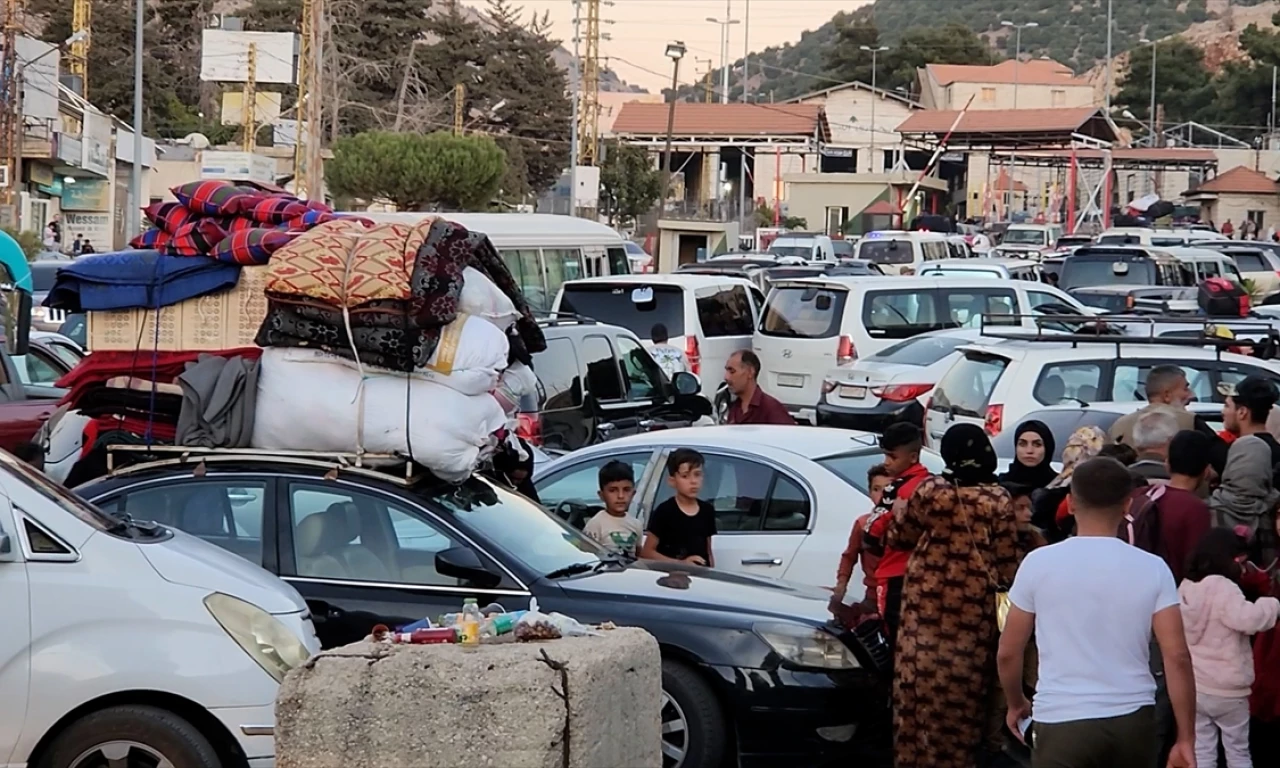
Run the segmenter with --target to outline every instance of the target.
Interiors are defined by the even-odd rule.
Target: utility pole
[[[569,215],[577,216],[577,201],[578,159],[580,154],[581,94],[582,65],[580,45],[581,41],[582,11],[582,0],[573,0],[574,11],[573,26],[573,51],[571,77],[571,121]]]
[[[1001,21],[1001,26],[1016,29],[1013,105],[1013,109],[1017,111],[1020,80],[1021,58],[1021,34],[1024,29],[1036,28],[1040,25],[1036,22],[1028,22],[1021,24],[1015,24],[1009,21]],[[1014,170],[1016,166],[1016,148],[1011,152],[1007,177],[1011,203],[1016,199],[1016,185],[1014,179]],[[1026,203],[1025,197],[1023,203],[1025,209]]]
[[[579,0],[586,3],[586,30],[584,39],[586,51],[581,74],[582,79],[580,116],[577,126],[577,163],[581,166],[597,166],[599,153],[600,91],[600,41],[610,39],[610,35],[601,32],[601,23],[610,23],[601,19],[601,5],[613,5],[612,0]]]
[[[323,91],[323,55],[322,36],[324,29],[324,0],[303,0],[298,69],[298,99],[296,111],[298,126],[295,149],[295,190],[298,195],[314,200],[323,200],[323,171],[320,151]]]
[[[256,114],[256,96],[257,52],[256,43],[250,42],[248,52],[247,74],[242,94],[242,142],[244,151],[252,153],[256,148],[256,133],[257,129]]]
[[[143,75],[145,0],[137,0],[135,11],[134,68],[133,119],[133,160],[131,178],[134,204],[129,207],[129,216],[126,237],[131,238],[142,233],[142,213],[143,175],[142,170],[143,156]],[[114,148],[108,165],[114,176]]]
[[[1110,117],[1112,101],[1112,75],[1113,53],[1113,0],[1107,0],[1106,59],[1105,86],[1105,113],[1108,118]]]
[[[658,201],[660,213],[665,204],[669,191],[673,174],[673,166],[672,157],[674,128],[680,61],[687,51],[686,47],[680,40],[667,44],[665,55],[673,61],[673,70],[668,111],[662,191]]]
[[[463,135],[463,124],[466,90],[465,85],[461,83],[457,83],[454,89],[454,100],[453,129],[455,137]]]
[[[859,49],[872,55],[872,73],[871,77],[872,97],[870,121],[871,121],[870,134],[870,142],[868,172],[874,173],[877,128],[876,119],[876,107],[879,99],[877,91],[877,77],[878,73],[877,58],[879,53],[890,49],[886,46],[877,46],[873,47],[864,45]]]
[[[742,100],[744,104],[749,103],[750,80],[749,75],[750,45],[750,0],[745,0],[744,27],[744,35],[743,46],[744,50],[742,84]],[[747,149],[743,146],[740,150],[740,168],[738,188],[739,192],[739,229],[740,235],[745,227],[747,219],[746,206],[747,202],[745,181],[746,177]]]
[[[0,92],[3,96],[2,112],[0,116],[0,147],[5,165],[5,177],[4,196],[5,210],[0,222],[19,228],[21,198],[19,193],[20,183],[23,130],[23,100],[20,62],[17,53],[17,38],[20,33],[25,8],[22,0],[5,0],[5,14],[3,32],[3,58],[0,64]]]
[[[729,41],[729,27],[742,22],[731,18],[731,6],[732,0],[726,0],[726,14],[723,20],[712,17],[706,17],[707,21],[721,26],[721,47],[720,51],[722,75],[722,83],[721,104],[729,103],[730,82]]]
[[[714,91],[714,63],[712,59],[695,58],[696,74],[704,78],[704,101],[708,104],[712,103]],[[707,66],[707,72],[703,73],[700,68],[704,62]]]

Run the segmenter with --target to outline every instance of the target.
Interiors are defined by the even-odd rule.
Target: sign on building
[[[274,184],[276,180],[276,159],[252,153],[237,151],[226,151],[204,150],[201,154],[201,178],[234,181],[256,181]]]
[[[61,200],[61,209],[65,211],[90,211],[97,212],[110,211],[110,186],[108,181],[100,180],[79,179],[74,183],[63,185]]]
[[[82,159],[80,165],[86,170],[105,176],[111,172],[113,164],[111,149],[112,127],[110,120],[106,115],[91,109],[85,109],[83,115],[83,124],[81,140],[82,148]]]
[[[113,233],[110,212],[80,212],[64,210],[61,215],[64,242],[70,243],[78,236],[92,244],[96,250],[101,251],[109,250],[113,241]]]
[[[255,82],[290,85],[295,83],[296,37],[295,33],[251,32],[214,29],[203,29],[202,36],[201,81],[240,83],[248,81],[249,49],[252,43],[255,47]]]

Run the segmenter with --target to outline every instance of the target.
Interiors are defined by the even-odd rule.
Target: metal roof
[[[819,104],[746,104],[742,103],[720,104],[676,102],[673,135],[684,138],[692,136],[709,137],[784,137],[830,141],[831,134],[823,106]],[[613,133],[621,137],[666,137],[669,104],[630,102],[623,104],[613,126]]]
[[[1105,142],[1114,142],[1117,138],[1115,126],[1095,107],[1072,108],[999,110],[970,110],[957,120],[961,113],[956,110],[927,110],[913,113],[895,129],[907,140],[932,144],[939,142],[956,125],[947,147],[955,151],[967,149],[1018,149],[1024,147],[1065,147],[1079,136]]]

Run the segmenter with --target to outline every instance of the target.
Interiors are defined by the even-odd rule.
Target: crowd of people
[[[875,509],[855,523],[835,579],[834,609],[848,611],[843,601],[856,564],[861,563],[868,592],[856,620],[883,621],[893,649],[894,756],[899,768],[964,767],[1026,763],[1053,768],[1157,766],[1243,768],[1280,765],[1280,642],[1277,561],[1280,446],[1266,426],[1280,395],[1271,381],[1249,377],[1230,390],[1223,409],[1224,430],[1217,434],[1185,408],[1192,397],[1184,373],[1174,365],[1149,371],[1146,408],[1115,422],[1109,434],[1096,427],[1079,428],[1064,444],[1060,471],[1053,468],[1057,438],[1045,424],[1031,420],[1015,428],[1016,457],[1003,475],[983,428],[959,424],[946,431],[939,448],[947,470],[935,477],[920,464],[921,432],[915,425],[895,424],[880,439],[885,462],[868,473]]]

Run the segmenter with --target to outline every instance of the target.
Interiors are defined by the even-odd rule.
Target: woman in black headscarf
[[[1055,448],[1055,441],[1051,430],[1042,421],[1030,420],[1019,425],[1015,432],[1015,457],[1007,472],[1000,476],[999,481],[1005,485],[1017,485],[1033,490],[1045,488],[1055,479],[1058,473],[1051,466]]]
[[[945,432],[940,447],[947,471],[922,483],[905,506],[898,506],[887,536],[889,546],[913,550],[906,573],[896,654],[893,697],[896,765],[917,768],[974,768],[985,734],[985,712],[974,702],[985,702],[996,683],[994,659],[998,640],[995,592],[1009,588],[1020,558],[1014,509],[1009,493],[997,483],[995,453],[982,427],[960,423]]]

